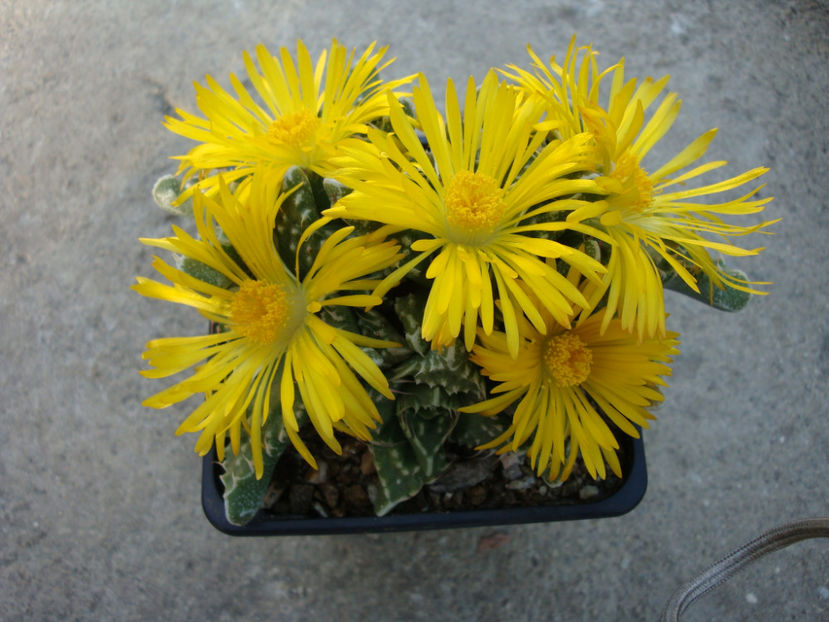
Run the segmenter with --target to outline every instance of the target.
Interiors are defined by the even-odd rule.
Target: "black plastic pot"
[[[439,529],[602,518],[622,515],[632,510],[643,498],[647,485],[647,478],[643,440],[624,436],[620,453],[623,472],[622,485],[611,495],[600,500],[558,505],[411,514],[392,514],[381,517],[344,517],[340,518],[273,516],[260,511],[254,519],[244,526],[233,525],[227,519],[224,512],[223,487],[220,479],[221,467],[216,460],[215,449],[203,459],[202,502],[207,519],[217,529],[229,535],[248,536],[337,534]]]

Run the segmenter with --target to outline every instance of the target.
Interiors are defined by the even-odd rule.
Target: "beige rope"
[[[733,552],[678,589],[669,601],[660,619],[665,622],[677,622],[680,616],[693,601],[727,580],[744,566],[767,554],[805,539],[824,537],[829,537],[829,517],[820,517],[783,524],[768,531]]]

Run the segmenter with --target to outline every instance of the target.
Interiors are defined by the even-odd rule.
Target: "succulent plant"
[[[179,429],[201,433],[195,449],[204,456],[214,445],[223,459],[226,513],[231,523],[242,524],[258,513],[281,455],[293,451],[317,467],[301,435],[315,433],[335,452],[343,451],[335,433],[349,435],[368,443],[379,483],[372,500],[376,514],[384,515],[447,472],[456,456],[479,449],[520,452],[540,478],[564,481],[578,459],[594,479],[620,472],[617,433],[636,437],[649,420],[679,341],[666,327],[663,291],[674,290],[726,312],[742,309],[759,285],[708,252],[745,258],[761,251],[733,246],[730,238],[765,232],[776,220],[748,226],[726,223],[726,217],[757,214],[770,199],[757,196],[761,187],[720,203],[700,203],[697,198],[739,188],[764,174],[762,166],[717,183],[676,190],[723,161],[689,167],[705,153],[716,131],[705,132],[661,167],[644,169],[643,157],[670,128],[680,108],[675,93],[661,94],[668,80],[624,80],[622,61],[600,73],[591,48],[570,46],[563,65],[543,61],[530,49],[531,65],[488,72],[479,84],[469,78],[463,98],[448,80],[444,113],[438,110],[426,77],[408,77],[384,83],[379,74],[385,50],[371,45],[360,56],[335,41],[315,66],[300,40],[294,62],[288,49],[272,56],[262,45],[244,59],[249,87],[231,75],[232,94],[211,78],[197,88],[201,117],[181,111],[164,125],[197,143],[181,160],[179,175],[162,177],[152,189],[155,202],[168,212],[194,219],[197,237],[176,226],[171,237],[142,242],[178,254],[175,268],[157,258],[153,265],[173,286],[139,277],[134,289],[143,295],[193,306],[217,326],[218,335],[152,340],[148,345],[149,377],[167,377],[195,366],[193,375],[144,401],[160,409],[200,393],[206,397]]]

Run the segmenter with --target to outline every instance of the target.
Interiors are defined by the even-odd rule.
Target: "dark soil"
[[[446,448],[451,467],[412,498],[395,506],[390,514],[400,514],[545,505],[559,505],[601,500],[617,490],[623,481],[612,474],[605,480],[593,480],[578,460],[567,482],[550,484],[535,476],[527,460],[514,454],[498,456],[491,452],[476,452],[450,445]],[[267,513],[284,517],[291,516],[374,516],[372,500],[379,486],[371,452],[367,444],[343,435],[337,436],[343,447],[342,455],[337,455],[315,435],[309,435],[305,442],[318,462],[319,470],[314,470],[295,452],[288,450],[278,462],[264,502],[264,508]],[[621,443],[622,453],[629,444]],[[621,455],[623,467],[627,460]]]

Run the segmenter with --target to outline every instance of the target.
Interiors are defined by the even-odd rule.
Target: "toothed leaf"
[[[418,493],[427,480],[420,467],[415,452],[404,433],[394,412],[394,404],[388,400],[383,400],[389,404],[377,403],[385,422],[374,432],[374,441],[370,446],[376,468],[379,484],[378,493],[373,501],[376,515],[382,516],[388,513],[394,506]]]
[[[443,449],[444,443],[457,422],[457,414],[443,408],[432,408],[414,411],[408,410],[400,414],[401,428],[413,449],[419,466],[427,482],[439,474],[448,466]]]
[[[460,413],[458,421],[452,432],[452,439],[459,444],[473,448],[490,442],[505,432],[511,424],[512,416],[502,413],[491,417],[487,417],[474,413]]]
[[[247,436],[241,441],[239,453],[235,455],[228,449],[222,464],[225,471],[220,477],[225,488],[224,497],[226,517],[234,525],[243,525],[253,519],[262,506],[276,463],[285,449],[290,445],[290,441],[284,429],[280,406],[278,400],[271,408],[269,415],[262,429],[262,440],[263,474],[260,479],[256,479],[250,440]],[[298,408],[296,414],[300,426],[304,418],[304,410]]]

